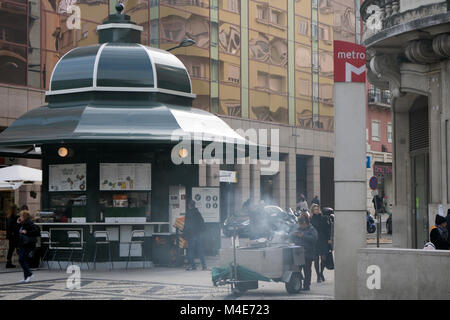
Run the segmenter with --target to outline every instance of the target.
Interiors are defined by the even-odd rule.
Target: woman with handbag
[[[34,224],[31,218],[30,211],[24,210],[19,213],[18,225],[20,225],[19,236],[19,262],[24,272],[24,280],[20,281],[20,283],[27,283],[31,281],[33,274],[30,269],[29,265],[30,257],[33,253],[36,246],[37,238],[40,234],[40,228]]]

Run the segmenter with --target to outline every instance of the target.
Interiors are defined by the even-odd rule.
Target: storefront
[[[215,197],[213,189],[196,189],[199,185],[199,166],[194,160],[197,148],[201,151],[212,142],[225,142],[224,146],[234,144],[233,148],[245,145],[247,141],[236,133],[223,121],[208,112],[192,108],[193,95],[189,74],[180,60],[168,52],[137,44],[142,28],[129,20],[129,15],[114,14],[98,29],[100,44],[76,48],[67,53],[56,65],[51,78],[50,89],[46,94],[47,105],[35,109],[22,116],[0,135],[0,146],[5,150],[33,150],[33,156],[41,158],[43,171],[41,227],[50,232],[51,240],[58,243],[55,247],[64,250],[68,248],[68,231],[78,231],[85,243],[86,259],[91,261],[95,245],[95,231],[108,231],[113,260],[127,260],[129,253],[129,244],[133,230],[144,230],[145,244],[134,250],[131,256],[140,257],[144,255],[156,264],[169,264],[172,258],[171,251],[175,236],[175,219],[185,215],[187,199],[195,199],[207,223],[220,223],[220,194]],[[189,141],[179,148],[180,141]],[[204,202],[203,195],[212,201]],[[190,165],[186,157],[193,160]],[[212,230],[221,231],[215,226]]]

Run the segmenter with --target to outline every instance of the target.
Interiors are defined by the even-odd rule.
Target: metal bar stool
[[[59,242],[51,241],[50,237],[50,233],[47,231],[41,231],[41,236],[40,234],[41,240],[41,246],[44,245],[46,246],[41,262],[44,262],[46,257],[47,257],[47,263],[48,269],[50,269],[49,264],[49,260],[48,258],[51,245],[59,245]],[[52,261],[54,261],[57,253],[57,249],[55,247],[53,253],[51,260]],[[60,268],[60,270],[62,269],[59,261],[58,259],[58,264]]]
[[[79,231],[68,231],[67,235],[68,235],[69,246],[71,247],[71,251],[70,255],[69,260],[73,265],[74,260],[73,259],[73,255],[74,251],[77,246],[81,246],[81,252],[82,250],[80,263],[82,266],[83,260],[84,262],[85,246],[86,242],[82,241],[81,235]],[[89,265],[87,262],[87,267],[89,270]]]
[[[129,247],[128,258],[126,266],[126,271],[128,268],[128,264],[130,260],[131,248],[133,244],[140,244],[141,246],[142,252],[142,256],[144,260],[143,263],[143,268],[145,268],[146,258],[145,252],[144,249],[145,231],[143,230],[133,230],[131,236],[131,240],[129,243]]]
[[[95,243],[94,262],[94,270],[96,270],[96,260],[98,247],[99,245],[103,245],[108,246],[108,255],[109,261],[111,265],[110,270],[114,269],[113,268],[113,262],[111,256],[111,243],[110,243],[108,231],[95,231],[94,234]]]

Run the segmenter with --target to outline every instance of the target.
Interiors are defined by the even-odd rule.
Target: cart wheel
[[[237,296],[242,296],[247,290],[242,284],[238,283],[234,283],[233,285],[232,283],[232,293],[233,295],[239,297]]]
[[[302,287],[302,281],[301,274],[298,272],[294,272],[296,273],[293,273],[289,281],[290,282],[285,283],[285,287],[287,292],[290,294],[294,294],[299,293]]]

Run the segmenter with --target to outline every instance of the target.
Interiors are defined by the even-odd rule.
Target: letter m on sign
[[[354,43],[336,40],[334,43],[334,82],[366,82],[366,49],[365,47]]]
[[[358,68],[351,64],[347,62],[345,64],[345,82],[352,82],[352,73],[357,74],[355,75],[360,75],[366,71],[366,66],[364,65]]]

